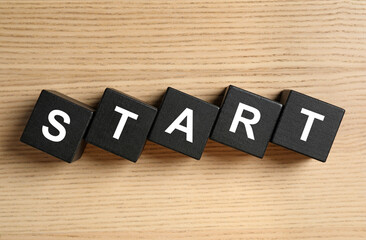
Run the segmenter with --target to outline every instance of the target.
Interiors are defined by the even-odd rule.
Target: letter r
[[[259,110],[243,103],[239,103],[234,118],[230,127],[230,132],[235,133],[240,122],[244,124],[247,136],[250,139],[255,140],[255,139],[253,131],[252,126],[253,125],[257,124],[260,120],[261,116],[261,114]],[[242,117],[244,110],[253,113],[254,117],[251,119],[246,118]]]

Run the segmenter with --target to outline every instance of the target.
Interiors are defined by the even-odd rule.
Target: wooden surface
[[[0,1],[0,239],[273,239],[366,239],[366,8],[366,1],[112,1],[11,1]],[[114,87],[157,106],[167,86],[171,86],[213,103],[220,102],[225,87],[231,84],[273,99],[285,88],[297,90],[346,109],[346,113],[327,162],[323,164],[272,144],[268,148],[265,158],[261,160],[209,140],[201,161],[196,161],[148,141],[140,160],[134,164],[88,144],[82,159],[72,164],[65,163],[19,142],[19,138],[41,89],[54,89],[96,107],[105,87]]]

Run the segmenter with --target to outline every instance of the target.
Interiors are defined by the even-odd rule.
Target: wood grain
[[[0,7],[0,239],[247,239],[366,239],[366,5],[365,1],[300,0],[288,1],[139,1],[15,1],[2,0]],[[282,89],[294,89],[346,109],[346,113],[327,162],[324,164],[271,144],[264,159],[260,160],[209,140],[201,161],[196,161],[148,141],[141,159],[135,164],[89,145],[81,159],[72,164],[67,164],[21,143],[19,138],[41,89],[54,89],[93,106],[97,104],[105,87],[113,87],[157,106],[167,86],[171,86],[213,103],[220,102],[225,88],[229,83],[275,100]]]

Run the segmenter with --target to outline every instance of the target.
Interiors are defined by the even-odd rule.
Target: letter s
[[[44,136],[45,137],[49,140],[55,142],[59,142],[63,140],[65,138],[66,134],[66,130],[63,125],[60,124],[55,118],[55,116],[61,116],[63,119],[64,123],[69,124],[70,124],[70,118],[68,114],[60,110],[56,110],[58,109],[51,111],[48,116],[48,119],[51,125],[56,128],[59,132],[59,134],[57,135],[51,135],[49,132],[49,127],[43,125],[42,128],[42,132]]]

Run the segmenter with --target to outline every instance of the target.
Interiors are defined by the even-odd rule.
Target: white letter
[[[325,116],[314,112],[304,108],[302,108],[301,111],[302,114],[307,115],[308,115],[308,118],[304,128],[300,139],[303,141],[307,141],[307,139],[314,121],[314,119],[319,119],[317,120],[323,121],[325,117]]]
[[[65,138],[66,134],[66,130],[55,118],[55,116],[61,116],[63,119],[64,123],[69,124],[70,124],[70,118],[68,114],[60,110],[53,110],[49,113],[48,118],[48,119],[51,125],[56,128],[59,132],[59,134],[55,136],[50,134],[49,132],[49,128],[48,127],[43,125],[42,128],[42,132],[44,136],[45,137],[49,140],[55,142],[59,142],[63,140]]]
[[[165,131],[165,132],[170,134],[176,129],[186,133],[186,141],[193,143],[193,112],[191,109],[187,108],[176,118],[176,119]],[[186,118],[187,118],[187,122],[186,127],[185,127],[179,124]]]
[[[122,114],[122,115],[116,129],[114,133],[113,138],[118,139],[119,139],[122,132],[127,121],[127,120],[129,117],[137,121],[138,115],[134,113],[120,107],[116,106],[115,109],[115,111]]]
[[[238,107],[233,120],[229,131],[235,133],[237,129],[239,122],[243,123],[245,127],[247,136],[250,139],[255,140],[253,132],[251,125],[254,125],[258,123],[261,117],[261,114],[258,109],[242,103],[239,103]],[[251,119],[244,118],[243,119],[242,114],[244,110],[251,112],[255,116]]]

